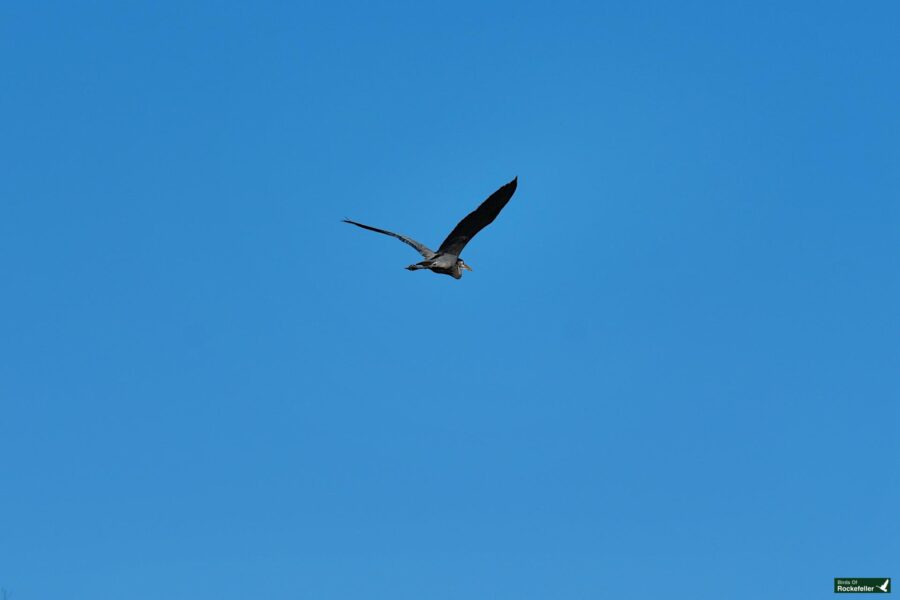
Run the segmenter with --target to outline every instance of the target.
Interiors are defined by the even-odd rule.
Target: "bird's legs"
[[[411,271],[423,269],[429,269],[431,266],[432,260],[426,260],[409,266],[405,268]]]

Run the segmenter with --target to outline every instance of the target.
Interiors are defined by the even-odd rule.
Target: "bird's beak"
[[[472,271],[472,268],[468,265],[464,263],[460,266],[464,269],[470,271]]]

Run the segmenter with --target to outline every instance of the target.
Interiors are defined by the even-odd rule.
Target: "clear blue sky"
[[[0,8],[0,579],[16,600],[78,598],[119,600],[573,598],[831,598],[833,577],[900,576],[900,410],[900,10],[896,2],[369,3],[365,2],[12,2]],[[463,252],[474,271],[461,280],[402,269],[418,256],[402,243],[339,223],[346,216],[438,244],[460,218],[514,175],[520,188],[504,213]]]

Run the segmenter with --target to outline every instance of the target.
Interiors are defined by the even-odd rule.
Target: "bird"
[[[876,586],[883,591],[881,592],[886,592],[888,591],[888,587],[890,583],[890,579],[886,579],[884,583],[880,586]]]
[[[439,274],[449,275],[458,280],[462,278],[462,270],[472,271],[471,267],[464,262],[460,256],[463,249],[472,238],[485,227],[493,222],[512,197],[517,187],[517,178],[502,186],[459,222],[435,252],[423,244],[407,236],[350,220],[345,218],[343,222],[371,231],[394,237],[413,248],[423,256],[424,260],[406,267],[407,270],[413,271],[427,269]]]

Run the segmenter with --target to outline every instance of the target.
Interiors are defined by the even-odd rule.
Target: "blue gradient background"
[[[831,598],[834,576],[900,576],[898,397],[900,393],[900,9],[896,2],[336,3],[12,2],[0,9],[0,583],[16,598],[152,599]],[[463,253],[474,269],[461,280],[403,270],[417,255],[397,241],[340,224],[343,216],[406,233],[433,246],[491,191],[518,174],[519,191],[498,220]]]

